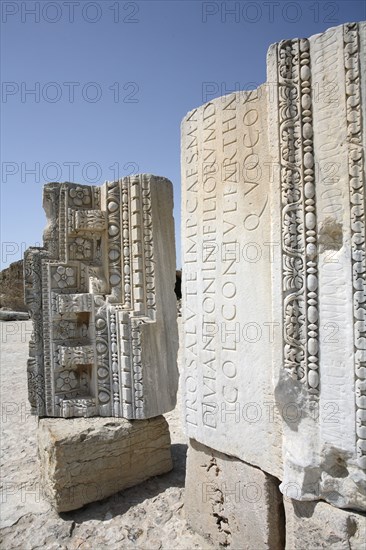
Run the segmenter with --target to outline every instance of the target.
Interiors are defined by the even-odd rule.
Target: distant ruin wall
[[[23,264],[23,260],[18,261],[10,264],[8,268],[3,269],[0,273],[0,308],[9,310],[27,312],[29,309],[24,301],[24,287]]]

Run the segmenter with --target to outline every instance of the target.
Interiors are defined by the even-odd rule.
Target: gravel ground
[[[0,366],[1,396],[1,528],[0,544],[2,549],[51,549],[82,550],[117,549],[210,550],[212,546],[188,527],[184,515],[184,490],[187,441],[182,431],[179,407],[166,416],[170,426],[174,467],[172,472],[151,479],[135,487],[128,489],[102,501],[88,505],[79,510],[58,515],[43,498],[39,478],[36,439],[37,419],[29,414],[26,383],[26,364],[31,327],[31,321],[0,322],[1,348]]]

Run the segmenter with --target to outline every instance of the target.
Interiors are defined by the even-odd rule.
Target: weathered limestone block
[[[193,529],[211,540],[215,547],[231,547],[236,550],[269,549],[278,550],[284,547],[285,529],[282,496],[278,488],[278,480],[258,469],[233,458],[190,440],[187,461],[185,508],[187,522]]]
[[[212,101],[190,112],[182,122],[182,223],[185,416],[187,435],[203,444],[239,458],[279,478],[284,495],[299,500],[323,500],[343,508],[366,510],[366,266],[365,233],[366,23],[349,23],[307,39],[284,40],[270,47],[267,60],[267,82],[252,92],[238,92]]]
[[[103,499],[124,489],[140,483],[153,476],[162,474],[173,469],[170,448],[170,437],[168,425],[164,417],[160,416],[149,420],[131,421],[124,419],[86,418],[64,419],[39,419],[38,444],[41,467],[41,481],[44,494],[58,512],[63,512],[79,508],[88,503]]]
[[[24,302],[24,278],[23,259],[10,264],[7,268],[0,271],[0,310],[11,312],[13,311],[18,312],[27,312],[28,308]]]
[[[33,413],[42,416],[69,417],[98,415],[141,419],[157,416],[175,408],[178,374],[176,363],[178,343],[175,293],[175,255],[172,184],[169,180],[151,175],[125,177],[117,182],[109,182],[100,187],[52,183],[44,187],[44,202],[48,223],[44,233],[44,248],[29,248],[25,255],[25,289],[26,301],[32,313],[34,331],[28,364],[28,379],[29,397]]]
[[[366,538],[366,516],[359,513],[340,509],[332,506],[324,502],[300,502],[285,498],[286,532],[286,550],[306,550],[318,548],[337,550],[364,550]]]

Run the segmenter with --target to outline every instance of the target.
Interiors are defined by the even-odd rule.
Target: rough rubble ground
[[[30,321],[0,323],[1,351],[0,371],[1,381],[1,532],[0,542],[2,549],[33,549],[98,550],[106,547],[112,550],[117,548],[142,550],[162,550],[211,549],[210,544],[190,529],[185,522],[184,509],[184,491],[186,448],[187,440],[182,432],[179,406],[166,416],[170,426],[174,467],[173,472],[153,478],[142,484],[124,491],[102,501],[88,505],[79,510],[58,515],[43,498],[39,480],[39,466],[37,458],[36,433],[37,419],[29,415],[26,382],[26,364],[31,327]]]

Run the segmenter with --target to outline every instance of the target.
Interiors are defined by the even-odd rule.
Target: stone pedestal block
[[[188,454],[185,505],[187,522],[193,529],[211,540],[215,547],[226,546],[240,550],[280,549],[284,547],[284,513],[277,480],[259,469],[203,445],[191,439]]]
[[[346,548],[350,550],[363,550],[365,546],[366,536],[366,519],[365,515],[352,511],[339,509],[324,502],[302,502],[284,498],[285,504],[286,526],[286,550],[305,550],[319,548],[330,548],[333,550],[342,550]]]
[[[38,431],[38,442],[41,465],[42,485],[45,496],[59,513],[79,508],[88,503],[100,500],[124,489],[140,483],[153,476],[165,473],[173,469],[170,448],[170,437],[168,425],[164,417],[160,416],[149,420],[132,421],[110,418],[40,419]]]

